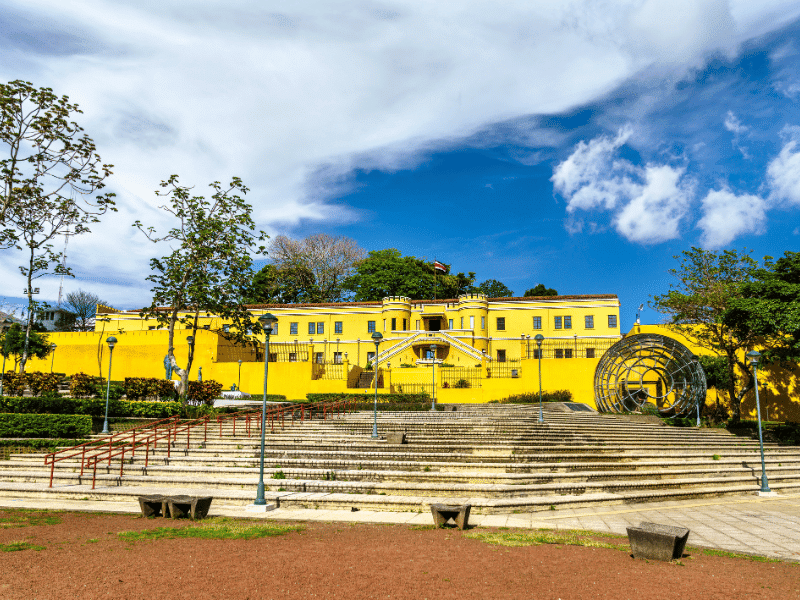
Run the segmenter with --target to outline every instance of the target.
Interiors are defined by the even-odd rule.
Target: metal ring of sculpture
[[[596,404],[600,412],[628,412],[639,411],[646,404],[654,405],[660,414],[677,415],[688,413],[705,399],[707,388],[705,374],[697,359],[687,347],[670,337],[657,334],[635,334],[618,341],[603,355],[596,367],[594,381]]]

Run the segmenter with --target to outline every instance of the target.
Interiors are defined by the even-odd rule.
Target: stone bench
[[[406,436],[405,432],[388,432],[386,435],[386,440],[388,444],[407,444]]]
[[[193,520],[205,518],[207,516],[213,497],[201,497],[181,495],[172,496],[158,495],[138,496],[142,516],[147,517],[169,516],[173,519],[186,516]]]
[[[656,524],[656,523],[643,522],[637,527],[628,527],[627,531],[629,540],[634,558],[639,558],[666,561],[681,558],[690,532],[689,528]]]
[[[453,520],[459,529],[463,530],[468,527],[468,522],[471,505],[467,504],[458,506],[439,504],[431,504],[430,506],[435,526],[442,527],[451,519]]]

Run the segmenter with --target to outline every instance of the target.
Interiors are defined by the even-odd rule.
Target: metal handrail
[[[192,431],[199,426],[203,426],[203,443],[207,443],[209,416],[200,417],[191,421],[181,422],[176,416],[97,440],[59,452],[76,451],[51,461],[50,488],[52,484],[55,462],[81,454],[81,477],[85,468],[91,468],[93,473],[92,489],[95,489],[97,465],[105,461],[110,470],[112,460],[119,457],[120,461],[120,477],[124,475],[125,456],[128,452],[132,459],[137,449],[145,448],[145,469],[149,464],[150,447],[157,448],[158,442],[166,439],[167,459],[171,457],[171,449],[176,444],[179,434],[186,433],[186,449],[190,447]],[[291,417],[291,424],[294,424],[296,412],[300,412],[301,422],[322,411],[323,419],[327,419],[328,414],[340,415],[353,407],[353,399],[345,399],[339,401],[321,402],[308,405],[302,404],[282,405],[268,409],[265,415],[269,420],[269,425],[273,433],[278,418],[280,418],[280,428],[284,429],[287,412]],[[252,422],[256,416],[257,431],[260,433],[261,422],[260,417],[262,408],[249,411],[217,416],[221,437],[223,421],[233,420],[232,436],[236,438],[236,420],[244,418],[247,437],[251,436],[253,431]],[[89,446],[98,451],[87,454],[86,451]],[[148,434],[136,436],[147,429],[153,430]]]

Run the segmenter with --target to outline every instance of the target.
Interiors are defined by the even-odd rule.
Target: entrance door
[[[441,327],[441,320],[438,318],[431,318],[427,320],[428,322],[428,331],[440,331]]]

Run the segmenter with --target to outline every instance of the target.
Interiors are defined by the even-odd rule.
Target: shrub
[[[460,379],[454,383],[454,388],[469,388],[470,386],[469,381],[465,379]]]
[[[24,373],[16,373],[12,371],[8,371],[4,374],[3,381],[3,390],[5,395],[10,396],[21,396],[24,392],[26,386],[25,375]]]
[[[214,399],[220,395],[222,390],[222,384],[213,380],[205,381],[190,381],[188,386],[187,399],[190,403],[199,404],[213,405]]]
[[[307,394],[307,400],[312,403],[338,401],[351,399],[359,401],[372,402],[374,398],[374,389],[370,391],[347,393],[311,393]],[[391,403],[395,404],[425,402],[430,400],[430,396],[424,392],[422,393],[395,393],[383,394],[379,393],[378,400],[379,403]]]
[[[501,403],[512,403],[516,404],[533,403],[539,403],[539,391],[513,395],[507,397],[498,401]],[[572,394],[570,390],[558,390],[554,391],[542,391],[542,402],[572,402]]]
[[[71,375],[70,388],[70,393],[73,398],[88,398],[93,396],[96,394],[97,386],[102,385],[104,381],[102,378],[93,376],[81,372]]]
[[[61,375],[54,373],[31,372],[25,373],[28,385],[33,396],[40,396],[46,393],[57,393],[61,379]]]
[[[125,379],[124,385],[126,397],[130,400],[137,400],[146,398],[157,399],[163,401],[168,401],[177,399],[177,391],[173,381],[156,378],[146,378],[130,377]]]
[[[122,386],[111,384],[110,386],[102,385],[97,385],[95,388],[95,397],[105,399],[107,391],[110,400],[117,400],[121,399],[124,394],[124,389]]]
[[[46,396],[41,398],[9,397],[0,398],[0,412],[23,414],[50,414],[104,416],[105,412],[105,398],[69,398],[57,396]],[[109,400],[109,416],[118,417],[135,417],[159,419],[182,413],[182,405],[178,402],[158,402]]]
[[[88,437],[92,430],[92,420],[90,416],[84,415],[23,414],[13,414],[1,413],[0,418],[0,437],[5,438],[17,437],[21,438],[32,437],[42,438],[61,437]]]

